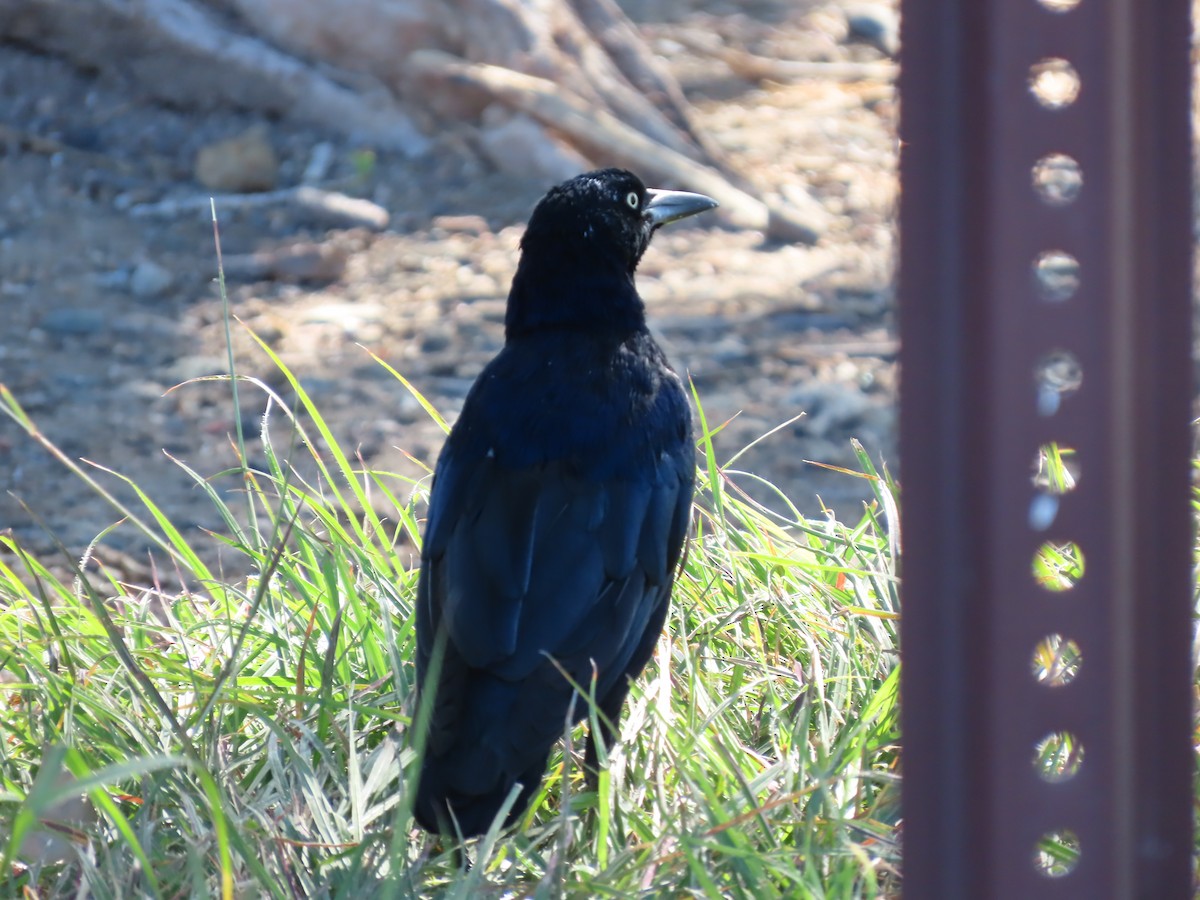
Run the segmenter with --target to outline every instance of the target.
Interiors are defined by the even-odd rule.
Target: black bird
[[[425,830],[469,836],[486,832],[516,782],[522,787],[505,823],[518,819],[540,783],[552,745],[562,736],[568,714],[577,722],[590,714],[586,696],[576,697],[572,682],[596,698],[606,747],[633,678],[643,669],[661,632],[691,512],[695,462],[688,397],[647,327],[633,274],[657,227],[717,206],[704,195],[647,189],[634,174],[614,168],[582,174],[551,189],[537,205],[521,242],[522,254],[507,302],[505,346],[475,381],[437,462],[422,553],[417,606],[417,671],[420,696],[431,707],[414,813]],[[587,763],[595,770],[597,736],[588,740]]]

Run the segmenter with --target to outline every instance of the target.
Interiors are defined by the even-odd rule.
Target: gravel
[[[243,134],[257,124],[279,158],[281,189],[316,172],[329,188],[381,202],[391,216],[387,230],[332,227],[287,205],[222,213],[219,230],[225,256],[280,251],[302,242],[324,248],[344,263],[337,278],[321,282],[249,281],[229,285],[237,368],[293,402],[288,386],[249,335],[262,335],[312,392],[338,439],[381,470],[421,477],[409,457],[432,461],[444,436],[411,396],[370,358],[368,350],[397,368],[448,417],[455,415],[475,375],[503,341],[503,309],[524,220],[547,184],[494,170],[451,135],[435,137],[433,151],[413,161],[378,152],[369,171],[362,170],[362,148],[315,130],[254,121],[235,110],[187,111],[156,106],[128,93],[126,85],[82,74],[52,59],[0,42],[0,95],[32,98],[0,107],[0,123],[10,129],[76,145],[50,156],[10,143],[0,149],[0,297],[7,323],[0,339],[0,379],[28,409],[46,435],[69,453],[132,475],[169,515],[192,528],[220,526],[204,494],[163,450],[208,476],[234,464],[229,384],[195,379],[228,370],[211,220],[193,212],[163,219],[136,218],[130,208],[203,190],[190,181],[198,148]],[[805,462],[855,467],[851,437],[894,466],[895,335],[892,321],[895,181],[895,104],[890,84],[810,81],[791,85],[744,83],[716,63],[678,51],[670,57],[704,128],[763,192],[809,198],[829,219],[823,241],[813,249],[766,241],[760,233],[727,229],[715,220],[673,226],[658,235],[638,274],[653,326],[680,371],[695,380],[724,460],[784,421],[805,414],[739,458],[738,466],[780,484],[804,513],[819,514],[819,499],[852,519],[869,491],[864,482]],[[852,39],[839,4],[760,2],[753,6],[664,0],[627,5],[650,27],[719,27],[726,40],[759,54],[855,60],[882,59],[878,50]],[[53,553],[53,544],[8,491],[15,491],[76,553],[120,517],[7,420],[0,421],[0,522],[38,552]],[[104,538],[111,551],[145,561],[147,544],[126,524]],[[243,382],[241,418],[255,436],[267,397]],[[129,500],[121,482],[99,473],[104,485]],[[249,453],[262,456],[253,435]]]

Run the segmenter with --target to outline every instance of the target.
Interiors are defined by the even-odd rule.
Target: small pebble
[[[434,217],[431,224],[435,228],[451,232],[456,232],[477,235],[488,233],[490,229],[485,218],[479,215],[442,215]]]
[[[194,174],[200,184],[215,191],[239,193],[271,190],[277,183],[279,163],[264,127],[256,126],[233,138],[207,145],[197,155]]]
[[[138,263],[134,268],[129,280],[130,289],[135,296],[142,298],[151,298],[163,295],[174,284],[174,276],[171,271],[156,263],[147,260]]]
[[[97,287],[108,290],[129,290],[132,272],[128,266],[118,269],[100,273],[93,277]]]
[[[847,23],[850,34],[865,42],[870,44],[889,56],[897,56],[899,49],[899,18],[895,10],[886,5],[877,3],[864,3],[849,8],[846,12]]]
[[[435,353],[443,351],[449,348],[452,342],[452,335],[448,329],[443,328],[431,327],[421,335],[421,350],[425,353]]]
[[[73,394],[99,387],[103,384],[103,380],[100,376],[93,373],[81,372],[64,372],[55,372],[51,377],[51,382],[59,388]]]
[[[808,415],[797,423],[796,428],[799,432],[822,437],[829,437],[832,433],[847,430],[852,431],[861,424],[864,416],[871,404],[858,388],[835,382],[814,382],[799,386],[790,393],[787,399],[789,403]]]
[[[170,382],[177,383],[210,375],[224,374],[228,372],[228,363],[225,357],[213,355],[192,355],[179,358],[163,373]]]
[[[103,330],[106,325],[106,315],[102,310],[90,308],[86,309],[61,308],[48,311],[41,319],[40,326],[46,332],[60,336],[89,334]]]

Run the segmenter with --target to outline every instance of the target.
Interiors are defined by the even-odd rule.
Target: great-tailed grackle
[[[522,786],[505,824],[520,816],[540,782],[551,749],[573,708],[574,722],[588,716],[588,705],[571,684],[596,698],[604,743],[610,741],[632,678],[644,667],[661,632],[690,514],[695,466],[690,409],[685,391],[647,328],[633,274],[657,227],[718,205],[700,194],[651,190],[627,170],[606,169],[578,176],[551,189],[536,206],[521,243],[522,255],[508,296],[505,345],[477,379],[437,462],[422,553],[417,608],[417,670],[420,695],[431,711],[414,813],[428,831],[468,836],[486,832],[516,782]],[[595,733],[588,742],[587,762],[596,766]]]

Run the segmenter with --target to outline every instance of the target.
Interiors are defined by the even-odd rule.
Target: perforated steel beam
[[[1190,482],[1192,176],[1189,119],[1189,0],[902,0],[900,329],[902,372],[904,894],[916,898],[1190,898],[1192,840]],[[1083,576],[1035,574],[1032,562],[1044,546],[1083,551]],[[1053,448],[1068,449],[1079,482],[1035,485],[1036,460]],[[1079,848],[1056,861],[1040,853],[1048,834]],[[1061,767],[1034,762],[1056,747],[1063,753]]]

